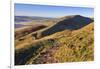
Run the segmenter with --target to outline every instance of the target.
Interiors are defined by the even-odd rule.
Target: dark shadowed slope
[[[45,36],[50,35],[57,32],[65,30],[65,29],[70,30],[74,30],[79,29],[87,25],[92,22],[93,22],[93,20],[89,18],[78,15],[74,15],[76,16],[73,16],[69,18],[66,17],[62,19],[64,20],[60,21],[53,26],[48,29],[45,30],[41,32],[41,36]]]

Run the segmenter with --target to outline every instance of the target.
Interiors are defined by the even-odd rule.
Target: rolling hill
[[[88,61],[93,61],[94,59],[94,20],[90,18],[84,17],[79,15],[76,15],[72,16],[67,16],[59,18],[54,22],[57,22],[43,29],[39,30],[35,31],[37,32],[32,32],[26,35],[22,36],[19,38],[15,40],[15,65],[34,64],[38,64],[55,63],[71,62]],[[35,37],[36,39],[33,38]],[[36,38],[37,37],[39,38]],[[20,40],[21,39],[23,40]]]
[[[70,16],[67,17],[63,17],[61,21],[58,22],[53,26],[41,32],[41,36],[47,36],[54,33],[65,30],[65,29],[70,30],[74,30],[79,29],[87,25],[92,22],[93,22],[93,20],[89,18],[78,15],[75,15],[73,16],[68,17]]]
[[[37,21],[42,20],[49,20],[54,19],[49,17],[44,17],[32,16],[15,16],[15,22],[19,22],[26,21],[39,20]]]

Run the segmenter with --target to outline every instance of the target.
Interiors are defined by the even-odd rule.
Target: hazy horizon
[[[87,17],[93,17],[94,15],[94,9],[92,8],[82,7],[78,7],[64,6],[55,6],[45,5],[41,5],[27,4],[21,4],[15,3],[15,10],[14,8],[15,12],[14,15],[17,16],[30,16],[43,17],[47,17],[54,18],[66,16],[71,15],[81,15]]]

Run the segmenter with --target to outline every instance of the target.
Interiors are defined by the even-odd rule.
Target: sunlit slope
[[[47,42],[49,43],[45,45],[44,43],[44,47],[48,47],[46,48],[44,48],[39,54],[39,56],[34,59],[34,57],[32,57],[28,62],[27,60],[27,65],[28,63],[30,64],[39,63],[37,64],[44,63],[51,63],[66,62],[71,62],[86,61],[93,61],[94,59],[94,32],[93,32],[94,30],[93,23],[92,23],[87,26],[79,30],[76,30],[71,33],[69,33],[71,34],[66,36],[66,34],[63,34],[67,32],[65,31],[63,31],[64,33],[61,33],[59,37],[53,40],[52,38],[51,42],[48,40],[43,43]],[[57,34],[53,34],[55,35],[51,35],[54,36],[56,35]],[[63,37],[60,37],[61,36]]]
[[[94,49],[93,51],[94,47],[94,27],[93,23],[91,23],[86,26],[80,29],[72,31],[66,30],[59,32],[56,33],[51,35],[38,40],[35,43],[33,40],[33,43],[29,44],[24,48],[20,49],[16,49],[16,65],[23,64],[34,64],[49,63],[67,62],[71,62],[84,61],[93,61],[94,57],[93,58],[94,54]]]

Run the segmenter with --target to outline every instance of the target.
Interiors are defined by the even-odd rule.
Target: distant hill
[[[73,16],[68,16],[67,18],[67,16],[60,19],[61,18],[57,19],[61,21],[59,21],[54,25],[50,27],[49,28],[42,31],[41,34],[42,38],[44,36],[47,36],[55,33],[58,32],[68,29],[66,30],[74,30],[79,29],[91,23],[92,22],[94,21],[90,18],[84,17],[79,15],[75,15]]]
[[[20,26],[24,26],[25,27],[19,28],[15,30],[15,38],[19,38],[29,34],[36,31],[47,27],[46,26],[41,24],[35,24],[35,25],[31,25],[31,26],[25,26],[25,25],[17,24],[15,25],[16,28],[17,26],[20,27]],[[19,25],[19,26],[18,26]]]
[[[15,16],[15,22],[22,22],[35,20],[45,20],[52,19],[54,18],[44,17],[32,16]]]

